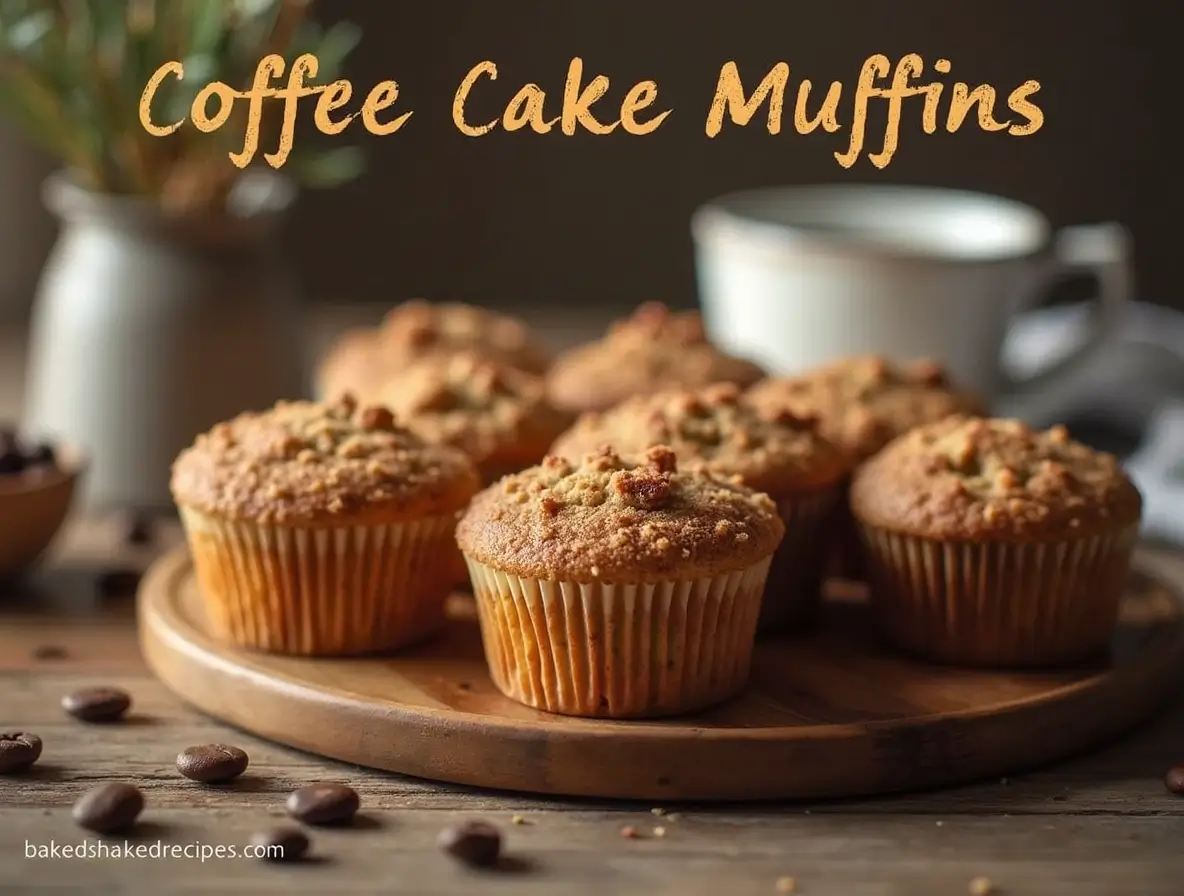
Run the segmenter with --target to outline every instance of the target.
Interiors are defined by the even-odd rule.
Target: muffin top
[[[614,323],[602,340],[574,349],[557,359],[548,377],[549,396],[556,406],[577,412],[608,409],[630,396],[678,387],[702,387],[718,382],[732,382],[745,387],[764,377],[763,371],[752,362],[725,354],[708,340],[699,312],[674,313],[660,303],[648,303],[639,307],[631,317]]]
[[[552,440],[570,423],[570,416],[554,409],[547,400],[542,378],[466,353],[446,357],[427,358],[388,378],[375,395],[379,403],[391,408],[405,426],[428,441],[452,445],[466,452],[478,466],[511,462],[525,456],[524,466],[540,461]]]
[[[893,531],[948,540],[1052,540],[1110,532],[1137,522],[1141,514],[1141,496],[1114,457],[1073,441],[1062,425],[1039,433],[1019,421],[956,416],[918,428],[898,438],[856,472],[851,486],[851,507],[858,519]]]
[[[469,352],[514,368],[537,374],[545,372],[551,363],[551,354],[532,334],[525,323],[515,318],[478,307],[457,303],[433,303],[422,300],[413,300],[398,305],[387,314],[378,331],[381,353],[397,364],[408,363],[425,356]]]
[[[953,414],[978,414],[986,411],[978,397],[951,384],[943,367],[931,361],[921,360],[906,364],[895,364],[878,356],[860,356],[835,362],[798,377],[766,380],[752,387],[748,399],[762,406],[787,406],[798,411],[819,415],[821,432],[857,460],[868,458],[897,436],[919,425],[936,421]]]
[[[396,423],[389,409],[377,406],[361,407],[348,395],[332,403],[282,402],[264,413],[246,413],[214,427],[180,455],[173,466],[171,488],[177,503],[219,518],[279,525],[324,522],[371,511],[417,517],[456,511],[480,488],[472,462],[458,449],[430,444]]]
[[[607,448],[574,462],[552,455],[540,465],[507,477],[477,496],[457,527],[457,539],[461,549],[477,560],[522,577],[581,582],[602,581],[628,583],[691,579],[744,569],[771,555],[783,538],[784,528],[771,498],[704,471],[679,471],[674,452],[663,445],[650,448],[639,463],[626,461]]]
[[[774,495],[823,489],[836,483],[848,472],[847,456],[818,433],[817,417],[797,414],[786,407],[759,408],[744,400],[742,389],[728,382],[694,390],[669,390],[646,396],[636,396],[607,411],[587,413],[553,445],[550,453],[576,459],[607,444],[624,456],[637,457],[652,445],[665,445],[674,450],[683,469],[703,468],[720,475],[738,475],[748,487]]]

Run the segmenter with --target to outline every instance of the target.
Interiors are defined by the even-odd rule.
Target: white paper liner
[[[626,584],[560,582],[516,577],[466,557],[478,606],[486,657],[494,684],[508,697],[538,709],[575,716],[617,718],[658,717],[690,712],[721,702],[739,692],[748,678],[760,601],[770,565],[769,559],[740,571],[700,579],[632,585]]]
[[[776,499],[779,514],[785,526],[785,535],[773,557],[757,630],[766,633],[806,624],[814,619],[819,604],[834,533],[833,514],[841,493],[834,488],[816,493]]]
[[[938,661],[972,666],[1033,667],[1073,664],[1105,651],[1116,625],[1137,532],[1137,525],[1119,532],[1046,543],[944,543],[862,525],[861,534],[867,550],[868,578],[872,602],[885,634],[901,648]]]
[[[181,514],[211,625],[222,639],[246,648],[291,655],[349,655],[389,650],[419,641],[442,624],[444,603],[455,580],[455,514],[384,525],[292,527],[221,521],[182,507]]]

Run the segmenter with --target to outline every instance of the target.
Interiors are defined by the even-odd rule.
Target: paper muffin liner
[[[455,581],[455,514],[389,524],[289,527],[219,520],[183,507],[181,515],[210,625],[220,640],[250,649],[287,655],[341,656],[380,652],[409,645],[431,635],[444,621],[444,604]]]
[[[809,624],[816,616],[828,567],[835,530],[833,519],[842,492],[837,488],[814,493],[777,498],[776,503],[785,528],[785,534],[772,560],[758,623],[758,631],[763,634]]]
[[[884,634],[898,647],[931,660],[958,665],[990,667],[1048,667],[1082,662],[1104,652],[1115,629],[1138,529],[1135,525],[1112,533],[1041,543],[946,543],[861,524],[871,600]]]
[[[507,697],[540,710],[575,716],[609,718],[653,718],[692,712],[724,701],[742,689],[749,675],[758,614],[770,563],[768,558],[746,569],[710,577],[642,584],[579,583],[519,577],[466,557],[478,608],[485,653],[493,682]]]

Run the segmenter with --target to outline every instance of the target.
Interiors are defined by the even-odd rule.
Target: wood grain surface
[[[805,635],[760,640],[749,685],[739,697],[709,711],[680,719],[620,722],[564,717],[526,708],[501,695],[490,681],[471,601],[455,597],[446,631],[425,645],[384,657],[337,659],[295,658],[236,650],[212,638],[188,553],[182,548],[154,563],[139,592],[140,644],[149,666],[174,693],[218,718],[281,743],[361,765],[455,783],[544,794],[662,800],[756,800],[853,796],[945,785],[1014,772],[1085,749],[1156,710],[1184,676],[1184,622],[1180,598],[1144,576],[1133,576],[1110,661],[1069,671],[1023,674],[949,668],[912,661],[879,645],[859,593],[829,603],[820,627]]]
[[[1178,704],[1133,735],[1095,753],[1021,776],[927,793],[872,799],[754,805],[680,805],[674,818],[653,815],[657,804],[535,798],[438,784],[331,762],[247,735],[188,708],[151,677],[137,652],[132,596],[100,595],[94,584],[103,569],[144,565],[177,537],[171,532],[157,548],[123,549],[112,526],[84,523],[72,527],[51,566],[30,585],[0,601],[0,726],[33,730],[45,739],[45,755],[29,775],[0,778],[0,890],[115,893],[224,892],[468,894],[473,892],[541,894],[776,893],[778,878],[794,877],[796,893],[838,896],[921,896],[969,893],[971,879],[985,875],[1001,893],[1071,896],[1179,896],[1184,875],[1184,800],[1165,791],[1161,778],[1169,765],[1184,760],[1184,705]],[[362,793],[362,820],[352,829],[310,831],[317,862],[284,868],[244,859],[26,859],[26,845],[81,844],[86,835],[70,821],[70,804],[90,786],[111,780],[134,781],[146,791],[148,805],[134,842],[242,846],[256,830],[282,821],[285,795],[305,782],[349,782]],[[498,871],[478,873],[457,867],[433,846],[438,831],[452,820],[483,818],[501,827],[512,861]],[[251,768],[236,784],[217,788],[193,784],[177,775],[173,758],[186,745],[214,742],[236,743],[251,754]],[[58,706],[62,694],[93,682],[123,686],[135,696],[133,713],[122,725],[89,727],[66,716]],[[1175,585],[1184,584],[1184,557],[1146,551],[1143,562]],[[637,828],[639,839],[621,837],[624,825]]]

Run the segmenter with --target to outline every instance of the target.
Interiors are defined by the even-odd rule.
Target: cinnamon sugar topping
[[[521,468],[540,461],[554,437],[570,422],[570,416],[553,409],[547,400],[542,379],[468,352],[447,357],[427,358],[384,381],[376,396],[395,411],[406,427],[429,441],[452,445],[465,451],[479,467]]]
[[[626,461],[609,448],[600,449],[576,461],[551,455],[541,465],[506,478],[478,495],[462,519],[456,535],[463,551],[476,559],[520,575],[538,578],[658,580],[665,578],[689,578],[748,567],[774,551],[785,530],[769,497],[702,471],[682,471],[671,448],[654,445],[639,462]]]
[[[177,502],[228,519],[246,519],[273,524],[334,518],[376,505],[405,507],[420,512],[443,512],[459,509],[477,488],[476,472],[465,456],[452,448],[430,446],[409,430],[400,427],[387,407],[361,406],[348,394],[333,403],[283,402],[263,413],[246,413],[213,428],[179,456],[173,468],[172,489]]]
[[[720,475],[738,475],[751,488],[776,494],[830,486],[846,475],[849,459],[818,432],[817,416],[785,407],[759,407],[745,400],[741,389],[733,384],[716,384],[700,390],[674,390],[632,398],[606,412],[586,414],[552,446],[553,453],[575,458],[609,444],[624,456],[637,457],[652,445],[668,445],[688,469],[701,467]]]
[[[726,354],[709,341],[699,312],[676,313],[659,303],[647,303],[639,307],[629,318],[615,322],[601,340],[572,350],[557,360],[549,375],[549,391],[555,405],[577,411],[605,409],[630,396],[679,387],[698,388],[722,381],[748,386],[763,377],[763,371],[752,362]]]
[[[790,409],[795,413],[818,416],[821,432],[857,459],[869,457],[898,435],[916,426],[958,413],[981,413],[984,409],[978,397],[952,386],[944,369],[932,360],[920,360],[898,366],[879,356],[860,356],[836,362],[799,377],[767,380],[754,386],[748,393],[749,400],[766,409]]]
[[[1094,530],[1138,521],[1141,511],[1141,497],[1114,457],[1072,441],[1062,425],[1040,433],[1019,421],[958,416],[920,427],[894,441],[860,470],[852,483],[852,508],[863,520],[895,530],[952,538],[976,539],[1017,535],[1062,535],[1071,530],[1083,535]]]

